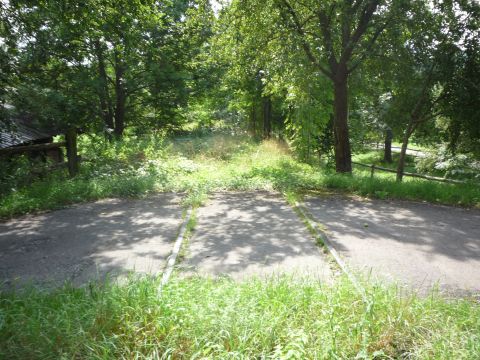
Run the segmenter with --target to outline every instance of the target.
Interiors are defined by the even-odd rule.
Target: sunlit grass
[[[328,169],[299,162],[284,142],[278,140],[256,141],[246,136],[219,133],[212,135],[183,137],[171,140],[161,138],[127,139],[120,143],[111,144],[91,141],[84,144],[82,155],[88,160],[82,167],[82,175],[68,181],[64,176],[52,176],[6,194],[0,200],[0,217],[6,217],[23,213],[56,208],[76,202],[89,201],[107,197],[139,197],[160,191],[177,191],[185,193],[186,204],[199,204],[208,192],[224,190],[271,190],[286,193],[328,189],[379,198],[422,200],[440,203],[467,206],[480,206],[480,186],[446,184],[406,177],[403,183],[396,183],[394,174],[376,171],[374,178],[370,178],[370,169],[355,166],[353,175],[339,175]],[[367,153],[356,157],[364,161],[372,160],[376,153]]]
[[[67,286],[50,293],[30,288],[21,292],[0,295],[0,357],[7,359],[82,358],[196,358],[349,359],[393,358],[438,359],[474,359],[480,357],[480,307],[470,300],[446,300],[435,294],[423,298],[412,295],[399,295],[395,287],[387,287],[365,283],[366,301],[346,279],[340,278],[334,285],[323,284],[311,279],[282,276],[265,280],[253,279],[240,283],[225,278],[216,280],[199,278],[175,279],[158,294],[158,280],[147,278],[134,279],[126,284],[94,284],[80,289]]]
[[[68,358],[275,358],[289,359],[318,358],[359,358],[472,359],[480,357],[480,308],[474,300],[446,300],[436,293],[427,297],[399,294],[396,289],[363,282],[367,293],[367,302],[347,280],[340,278],[332,286],[308,279],[280,278],[263,281],[255,280],[239,283],[226,279],[213,280],[196,278],[173,280],[158,297],[156,278],[137,278],[126,284],[92,284],[80,289],[67,286],[50,292],[32,289],[0,294],[0,359]],[[480,206],[480,188],[472,185],[452,185],[412,179],[397,184],[393,174],[376,173],[372,180],[369,169],[355,168],[353,175],[339,175],[330,170],[299,162],[283,142],[275,140],[258,142],[244,136],[218,135],[138,142],[129,139],[122,144],[90,144],[84,155],[98,158],[84,165],[80,176],[70,180],[54,175],[8,194],[0,200],[0,215],[4,216],[59,207],[67,204],[113,196],[140,197],[156,191],[182,191],[185,205],[201,205],[209,192],[221,190],[272,190],[282,192],[291,202],[306,192],[323,193],[333,191],[372,197],[423,200],[441,203]]]

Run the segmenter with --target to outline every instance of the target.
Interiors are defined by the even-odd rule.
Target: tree
[[[252,24],[244,21],[243,7],[236,3],[232,3],[228,8],[221,13],[217,23],[217,27],[212,54],[223,66],[222,82],[227,93],[223,97],[231,98],[234,93],[230,106],[233,107],[249,120],[247,127],[254,136],[260,135],[264,138],[269,138],[272,133],[274,106],[272,99],[273,92],[271,87],[272,83],[271,64],[269,54],[261,44],[264,40],[264,33],[260,36],[251,31]],[[260,19],[256,20],[257,25]]]
[[[16,52],[16,40],[14,32],[12,31],[12,27],[7,15],[7,7],[2,3],[0,3],[0,131],[9,126],[6,105],[7,107],[7,97],[9,88],[13,87],[17,78],[15,65],[12,60],[12,58]]]
[[[393,2],[377,0],[337,1],[323,1],[291,2],[287,0],[277,0],[273,3],[279,11],[284,26],[294,33],[300,45],[312,66],[332,81],[334,97],[333,106],[334,121],[336,172],[351,172],[351,152],[349,139],[348,112],[349,97],[348,84],[349,77],[370,53],[377,39],[387,26],[395,14]]]
[[[456,57],[448,59],[451,79],[444,87],[444,96],[440,105],[443,109],[447,122],[447,140],[449,143],[450,150],[454,153],[458,150],[480,154],[480,25],[480,5],[477,9],[477,14],[471,18],[472,25],[470,33],[464,37],[463,44],[464,47],[462,51],[458,52]]]
[[[212,13],[208,2],[203,0],[166,2],[146,1],[106,1],[90,0],[83,2],[53,1],[48,0],[37,3],[21,0],[16,0],[7,4],[8,14],[7,19],[19,34],[17,41],[22,46],[14,61],[19,70],[19,82],[10,94],[11,98],[19,103],[21,109],[50,124],[73,125],[93,130],[111,129],[116,136],[121,137],[128,123],[140,127],[145,125],[159,127],[176,122],[179,105],[184,105],[189,94],[188,83],[193,76],[189,63],[209,34],[204,32],[202,14]]]
[[[466,30],[472,14],[467,2],[460,1],[436,3],[432,6],[421,1],[412,3],[412,11],[406,17],[405,23],[387,35],[385,39],[386,43],[380,45],[388,56],[382,59],[383,69],[383,76],[389,80],[390,89],[389,91],[388,110],[384,115],[384,121],[393,128],[403,131],[402,144],[397,170],[397,181],[402,181],[407,147],[411,137],[418,128],[425,127],[440,116],[446,116],[444,104],[447,97],[447,91],[455,81],[453,75],[457,58],[462,58],[462,42],[471,35]]]

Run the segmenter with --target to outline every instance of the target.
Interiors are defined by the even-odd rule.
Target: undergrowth
[[[81,143],[81,155],[84,160],[80,175],[73,179],[68,179],[64,173],[53,173],[32,181],[26,186],[19,186],[1,194],[0,205],[0,217],[8,217],[19,214],[60,207],[77,202],[94,200],[107,197],[142,197],[152,192],[171,191],[184,192],[185,204],[199,205],[209,192],[223,190],[273,190],[285,193],[301,193],[307,191],[319,191],[332,190],[379,198],[422,200],[439,203],[466,206],[480,206],[480,187],[474,184],[456,185],[439,183],[418,179],[406,178],[403,183],[396,183],[394,174],[377,172],[371,179],[369,169],[355,168],[353,175],[340,175],[322,167],[298,162],[284,142],[273,140],[258,142],[244,135],[220,134],[204,136],[187,136],[171,139],[159,136],[141,137],[127,137],[122,141],[110,143],[99,138],[82,138]]]

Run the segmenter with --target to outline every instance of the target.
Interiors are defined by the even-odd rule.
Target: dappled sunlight
[[[397,202],[374,200],[356,200],[340,197],[325,197],[321,198],[307,197],[305,203],[317,221],[325,226],[335,247],[355,268],[373,269],[376,274],[393,278],[423,289],[429,289],[435,282],[440,281],[441,288],[461,290],[476,290],[480,281],[480,274],[476,269],[480,267],[480,211],[409,202]]]
[[[116,276],[133,271],[158,273],[162,271],[182,220],[182,209],[179,196],[172,194],[150,196],[148,200],[120,200],[116,199],[100,201],[46,214],[39,217],[28,217],[0,224],[1,280],[12,286],[32,281],[39,284],[52,283],[56,285],[69,281],[79,285],[97,278],[103,279],[106,275]]]
[[[247,192],[231,193],[217,193],[202,207],[198,209],[198,222],[191,240],[186,261],[182,266],[189,272],[199,273],[205,275],[220,275],[224,274],[240,279],[253,274],[265,274],[297,272],[314,276],[325,281],[331,281],[331,271],[324,257],[316,246],[315,241],[289,205],[278,195],[265,192]]]

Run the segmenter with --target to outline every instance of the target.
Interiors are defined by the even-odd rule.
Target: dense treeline
[[[388,146],[392,139],[402,142],[402,151],[398,167],[400,181],[407,147],[413,136],[418,143],[448,143],[448,152],[480,154],[480,6],[473,0],[440,1],[338,0],[323,1],[255,0],[232,0],[215,13],[207,0],[133,1],[12,1],[1,4],[0,51],[0,95],[2,124],[7,124],[12,111],[26,114],[51,127],[77,126],[83,131],[121,137],[127,128],[134,132],[169,131],[192,123],[208,127],[216,120],[238,125],[255,135],[267,138],[273,135],[288,139],[301,158],[333,157],[337,172],[351,172],[351,151],[384,135]]]
[[[479,56],[479,5],[471,1],[302,1],[272,0],[268,1],[234,1],[219,20],[227,23],[224,35],[240,64],[231,77],[238,80],[238,71],[253,84],[261,73],[262,97],[276,98],[284,116],[285,129],[300,152],[308,158],[312,152],[322,154],[334,147],[336,169],[340,172],[351,172],[351,148],[372,140],[372,134],[385,133],[404,143],[398,168],[400,181],[407,145],[412,135],[417,134],[417,141],[438,143],[448,141],[451,151],[479,152],[480,99],[478,71],[480,67]],[[242,89],[252,97],[258,89],[245,81]],[[253,112],[249,122],[255,123],[256,119]]]
[[[1,100],[9,102],[20,112],[30,113],[42,122],[54,126],[75,125],[87,131],[111,131],[120,137],[127,126],[132,126],[155,129],[177,125],[180,119],[179,112],[186,106],[190,94],[198,90],[194,78],[198,75],[194,60],[202,49],[202,45],[211,34],[213,14],[207,1],[96,1],[78,1],[15,1],[2,5],[3,64],[7,75],[3,79],[2,89],[8,88]]]

